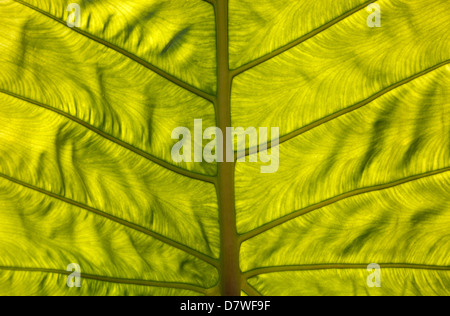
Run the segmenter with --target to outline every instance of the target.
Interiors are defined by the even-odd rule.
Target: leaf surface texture
[[[221,295],[223,267],[223,212],[234,215],[237,243],[231,247],[239,257],[239,295],[450,295],[450,269],[450,103],[450,41],[449,2],[445,0],[380,0],[382,27],[368,28],[367,0],[328,1],[228,0],[228,20],[221,19],[224,0],[81,1],[81,27],[67,28],[66,1],[8,0],[0,2],[0,287],[0,295]],[[233,127],[280,127],[280,168],[275,174],[261,174],[262,163],[235,163],[231,186],[223,188],[221,163],[193,162],[173,163],[171,131],[178,126],[194,131],[194,119],[203,119],[203,130],[222,122],[223,99],[228,100],[230,122]],[[72,262],[82,266],[82,287],[68,288],[66,266]],[[369,263],[378,263],[382,269],[382,288],[369,288],[366,283]],[[222,32],[226,32],[227,65],[225,74],[220,66]],[[232,193],[234,203],[226,204],[221,197],[224,189]],[[230,90],[223,91],[222,78],[229,80]],[[215,25],[225,20],[226,28]]]

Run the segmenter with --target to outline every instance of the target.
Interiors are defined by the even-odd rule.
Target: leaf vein
[[[337,17],[325,24],[306,34],[302,36],[296,40],[281,47],[275,50],[270,53],[237,68],[231,71],[231,76],[234,77],[242,73],[279,55],[294,47],[324,31],[329,28],[364,8],[365,7],[370,4],[379,1],[377,0],[371,0],[367,1],[351,10]]]
[[[171,82],[188,91],[200,97],[213,103],[215,100],[215,96],[211,95],[206,92],[191,85],[160,69],[154,65],[135,55],[120,47],[94,35],[75,27],[72,30],[87,38],[88,38],[113,50],[125,56],[157,74]],[[14,0],[14,1],[31,9],[65,26],[66,26],[66,21],[61,20],[47,12],[26,2],[22,0]]]
[[[133,285],[137,285],[155,287],[160,287],[180,289],[188,290],[193,291],[204,294],[206,293],[206,289],[201,287],[185,283],[177,283],[145,280],[128,279],[97,275],[81,273],[81,278],[100,281],[105,282],[122,284]],[[73,272],[67,271],[54,269],[42,268],[28,268],[14,267],[0,266],[0,270],[9,271],[33,272],[37,272],[55,274],[65,275],[69,275]]]
[[[278,266],[259,268],[248,271],[243,274],[245,279],[254,277],[258,275],[279,272],[302,271],[320,270],[335,269],[366,269],[369,264],[339,264],[326,264],[304,265],[294,265]],[[450,271],[450,266],[441,266],[421,264],[392,263],[382,263],[384,264],[379,264],[382,269],[414,269],[427,270],[446,271]]]
[[[401,179],[390,183],[377,185],[369,187],[361,188],[347,192],[326,200],[299,210],[284,216],[253,230],[243,234],[239,237],[241,243],[247,240],[265,232],[273,228],[296,218],[324,207],[354,196],[381,190],[387,189],[427,177],[450,171],[450,166],[445,168],[436,170],[412,176]]]
[[[341,110],[329,115],[309,124],[301,128],[291,132],[279,138],[279,145],[305,133],[321,125],[331,121],[360,108],[371,103],[372,102],[390,92],[412,81],[428,74],[450,63],[450,60],[446,60],[442,62],[424,70],[416,74],[394,84],[381,90],[372,96],[353,105],[345,108]],[[251,150],[247,149],[244,154],[244,151],[241,155],[235,154],[235,160],[241,158],[250,154]],[[271,144],[269,141],[267,144],[267,149],[271,149]]]
[[[262,296],[262,294],[258,291],[245,280],[243,283],[242,290],[247,294],[250,296]]]
[[[63,111],[50,106],[5,90],[0,88],[0,93],[2,93],[48,110],[63,116],[81,125],[102,137],[120,146],[125,148],[138,155],[164,168],[179,174],[193,179],[211,183],[216,183],[215,177],[192,172],[173,165],[161,159],[157,158],[146,152],[131,145],[116,137],[112,136],[82,120]]]
[[[164,243],[187,253],[217,268],[218,266],[218,260],[171,239],[161,235],[155,232],[123,219],[86,205],[68,198],[46,190],[12,177],[3,173],[0,173],[0,177],[24,187],[35,191],[74,206],[85,210],[124,226],[152,237]]]

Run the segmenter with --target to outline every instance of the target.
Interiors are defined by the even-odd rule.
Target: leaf
[[[0,2],[0,220],[0,295],[449,295],[450,273],[450,175],[450,65],[449,2],[444,0],[363,0],[327,1],[222,0],[78,1],[81,9],[81,27],[67,28],[68,3],[60,0],[6,0]],[[205,127],[280,127],[279,168],[275,173],[260,173],[262,162],[173,162],[171,131],[180,126],[193,131],[194,119],[202,118]],[[381,7],[381,27],[368,27],[366,6],[376,1]],[[368,287],[368,264],[380,265],[381,287]],[[66,268],[73,262],[81,267],[81,287],[66,286],[74,271]]]

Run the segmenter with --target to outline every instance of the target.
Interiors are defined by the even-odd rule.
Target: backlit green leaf
[[[77,0],[81,10],[79,26],[67,27],[69,2],[58,0],[2,0],[0,10],[0,295],[450,295],[450,63],[450,3],[446,0],[334,0],[169,0],[117,1]],[[261,173],[262,160],[241,162],[174,162],[172,130],[184,126],[194,135],[194,119],[202,119],[203,131],[208,127],[279,127],[280,144],[267,152],[279,152],[279,167],[275,173]],[[367,6],[374,1],[381,7],[381,27],[369,27]],[[381,287],[368,286],[372,262],[380,266]],[[67,287],[72,275],[71,262],[81,267],[81,287]],[[203,138],[202,149],[210,141]]]

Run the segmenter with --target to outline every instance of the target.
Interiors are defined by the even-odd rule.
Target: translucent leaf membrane
[[[219,294],[224,267],[219,266],[220,240],[219,205],[212,176],[218,174],[215,163],[173,163],[171,132],[176,127],[193,128],[194,119],[202,118],[204,128],[216,125],[212,94],[216,93],[216,47],[215,19],[226,13],[220,5],[215,16],[212,4],[202,0],[98,1],[78,1],[81,7],[81,27],[70,29],[66,25],[68,3],[62,1],[10,0],[0,2],[0,206],[0,295],[180,295]],[[386,0],[376,1],[381,7],[381,28],[367,26],[366,0],[324,1],[262,0],[256,5],[250,0],[229,0],[229,46],[231,77],[226,68],[218,74],[233,79],[231,95],[232,127],[280,127],[281,138],[279,168],[275,174],[261,174],[262,163],[236,163],[235,174],[236,227],[241,236],[229,253],[238,253],[243,277],[240,295],[445,295],[449,293],[450,155],[450,65],[449,2],[445,0],[426,1]],[[71,262],[81,265],[82,288],[68,288],[66,268]],[[367,287],[368,263],[381,264],[381,288]],[[219,110],[228,96],[229,91],[220,91]],[[226,201],[222,201],[221,212],[233,212]]]
[[[448,228],[450,224],[450,171],[416,180],[383,190],[369,192],[354,196],[306,213],[301,214],[297,217],[268,230],[244,242],[241,249],[241,270],[246,271],[264,267],[272,267],[321,264],[352,264],[389,263],[444,266],[450,267],[450,239],[448,235]]]
[[[352,191],[386,184],[440,169],[450,167],[450,126],[448,101],[450,97],[450,66],[444,66],[388,93],[361,108],[336,118],[279,145],[279,168],[276,173],[268,174],[259,173],[262,163],[237,163],[235,179],[237,219],[238,232],[244,233],[296,211]]]
[[[400,295],[407,296],[435,296],[450,295],[450,291],[448,287],[450,280],[450,271],[438,271],[411,269],[381,269],[381,287],[374,287],[372,288],[367,286],[367,278],[370,273],[365,269],[339,269],[272,273],[259,276],[248,280],[261,294],[271,296],[283,296],[295,295],[314,296],[318,295],[349,296],[382,296],[380,295],[396,296]]]
[[[70,288],[66,285],[67,279],[67,275],[62,274],[32,271],[18,271],[2,270],[0,267],[0,281],[2,285],[0,288],[0,295],[5,296],[28,296],[32,295],[49,296],[78,296],[82,295],[95,296],[103,296],[108,295],[115,296],[119,295],[130,296],[192,296],[201,295],[200,293],[187,290],[164,287],[147,286],[141,285],[116,283],[82,278],[80,288],[75,287]],[[132,282],[130,279],[125,281]]]
[[[433,1],[432,6],[428,1],[414,0],[412,1],[379,1],[382,11],[382,27],[368,28],[366,21],[369,14],[365,9],[359,11],[297,46],[237,76],[233,81],[231,105],[233,126],[268,126],[279,127],[281,136],[285,135],[332,114],[364,101],[386,89],[391,89],[397,84],[450,59],[450,22],[446,12],[450,11],[450,1]]]
[[[0,202],[2,206],[0,233],[2,242],[0,246],[0,266],[28,269],[39,268],[65,270],[70,263],[79,264],[83,273],[108,277],[166,282],[180,282],[207,287],[213,286],[217,279],[217,273],[214,267],[187,253],[164,243],[152,237],[76,206],[1,178]]]
[[[77,2],[81,9],[80,29],[147,61],[164,71],[185,82],[209,93],[214,93],[216,88],[216,64],[214,11],[211,5],[201,0],[150,0],[128,1],[112,0],[100,1],[82,0]],[[41,0],[26,0],[17,2],[29,4],[53,16],[58,20],[66,22],[69,13],[67,9],[69,2],[62,0],[45,1]]]
[[[281,47],[292,42],[318,28],[336,19],[342,18],[351,10],[368,2],[363,0],[341,0],[338,4],[329,0],[308,1],[288,0],[262,0],[257,2],[250,0],[229,0],[229,6],[230,68],[234,69],[258,58],[268,54]]]
[[[169,163],[201,174],[216,174],[216,164],[198,163],[175,163],[171,156],[171,148],[178,140],[171,140],[172,130],[180,125],[193,129],[194,118],[202,118],[205,126],[215,126],[214,106],[207,101],[179,87],[123,55],[71,30],[40,13],[13,1],[8,1],[1,4],[0,34],[2,41],[0,48],[0,58],[2,65],[0,76],[0,92],[14,95],[64,113],[108,135],[114,139]]]
[[[29,103],[6,95],[0,95],[0,123],[2,127],[0,134],[0,176],[6,176],[97,210],[148,229],[209,255],[219,257],[219,231],[217,201],[214,185],[209,183],[188,178],[168,170],[112,142],[60,115]],[[30,197],[29,202],[34,202]]]

